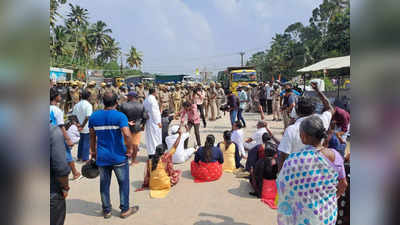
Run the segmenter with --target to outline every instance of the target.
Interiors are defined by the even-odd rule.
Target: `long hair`
[[[224,140],[226,144],[225,143],[225,147],[224,151],[226,151],[228,149],[232,142],[231,137],[231,131],[224,131],[223,136]]]
[[[276,179],[276,178],[278,171],[277,163],[275,162],[276,163],[273,166],[272,162],[276,153],[276,150],[271,146],[266,144],[265,149],[264,162],[264,166],[263,170],[264,178],[268,177],[269,178]]]
[[[158,164],[159,160],[164,153],[166,149],[166,146],[163,144],[161,144],[156,147],[156,150],[155,154],[152,159],[152,171],[156,169]]]
[[[214,147],[215,139],[214,135],[208,135],[206,139],[204,148],[205,156],[205,160],[206,162],[210,162],[212,159],[212,148]]]

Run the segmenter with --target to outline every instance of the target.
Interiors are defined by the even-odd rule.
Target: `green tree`
[[[129,54],[127,54],[128,58],[126,60],[127,64],[132,68],[135,67],[137,68],[142,65],[143,60],[142,57],[143,56],[141,52],[137,51],[137,49],[136,48],[132,46],[130,49]]]

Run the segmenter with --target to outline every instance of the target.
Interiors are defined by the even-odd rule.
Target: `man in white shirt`
[[[162,144],[162,134],[161,130],[162,126],[161,121],[161,115],[158,103],[155,96],[157,96],[157,92],[155,88],[150,88],[148,97],[145,100],[143,104],[144,107],[146,112],[148,113],[149,119],[146,121],[145,130],[146,149],[149,157],[149,159],[151,159],[155,153],[155,148],[160,144]]]
[[[78,153],[77,155],[78,161],[82,161],[85,162],[89,160],[90,150],[90,138],[88,124],[89,117],[90,117],[93,111],[93,109],[92,105],[88,100],[90,96],[90,92],[86,90],[83,90],[81,100],[74,106],[72,114],[76,116],[78,118],[80,135],[79,143],[78,148]]]
[[[266,128],[266,124],[264,121],[260,120],[259,120],[257,124],[257,128],[256,132],[252,135],[252,137],[247,139],[244,144],[244,147],[247,151],[253,149],[254,147],[263,143],[262,140],[262,135],[267,132]]]
[[[298,117],[295,123],[287,127],[281,140],[278,148],[281,154],[279,154],[279,170],[283,165],[283,164],[286,159],[291,153],[295,153],[301,150],[306,147],[302,142],[300,136],[300,129],[299,131],[300,124],[304,119],[312,115],[316,115],[320,117],[324,124],[325,129],[328,130],[332,116],[335,110],[334,109],[325,95],[320,91],[315,83],[311,83],[312,88],[316,91],[318,96],[322,102],[324,106],[324,110],[322,114],[315,114],[315,105],[312,99],[305,97],[300,98],[296,106],[296,113]]]
[[[175,153],[172,157],[172,159],[173,163],[178,164],[183,163],[189,159],[195,151],[195,148],[190,148],[184,149],[184,141],[191,135],[187,132],[186,132],[181,135],[181,140],[177,148]],[[175,125],[170,128],[170,132],[168,132],[172,135],[167,136],[165,140],[168,148],[168,150],[170,150],[176,141],[179,135],[179,125]]]
[[[231,137],[232,142],[233,142],[237,145],[241,158],[247,158],[246,153],[244,147],[244,135],[242,127],[244,127],[243,126],[240,121],[236,121],[233,125]]]

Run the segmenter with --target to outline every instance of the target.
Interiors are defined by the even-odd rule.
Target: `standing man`
[[[244,91],[244,87],[240,87],[238,88],[239,94],[239,107],[237,116],[237,120],[241,121],[243,124],[244,129],[246,126],[245,120],[244,119],[242,115],[246,107],[248,100],[248,98],[246,92]]]
[[[270,82],[266,84],[266,91],[267,107],[267,111],[268,115],[271,115],[273,110],[272,109],[272,104],[273,98],[272,93],[271,93],[273,89],[271,80]]]
[[[209,88],[207,85],[205,88],[205,97],[203,102],[203,106],[205,118],[207,120],[208,118],[210,106],[209,102],[210,96]]]
[[[181,86],[177,85],[175,90],[172,95],[174,106],[175,119],[176,119],[180,116],[179,115],[181,109],[181,105],[182,99],[183,98],[181,94],[180,87]]]
[[[217,100],[216,102],[217,106],[216,105],[217,109],[217,119],[221,118],[221,112],[220,108],[225,102],[225,93],[220,83],[218,83],[216,84],[217,90]]]
[[[54,125],[59,127],[64,137],[65,141],[65,145],[66,149],[65,156],[70,167],[72,171],[74,180],[79,178],[82,174],[76,169],[73,157],[72,158],[71,149],[73,145],[74,145],[70,137],[69,137],[65,128],[64,117],[64,113],[57,105],[62,99],[61,95],[60,94],[57,89],[53,88],[50,91],[50,124]]]
[[[258,111],[260,112],[261,120],[264,120],[265,117],[264,116],[265,100],[266,102],[264,90],[262,83],[261,82],[257,88],[257,90],[255,98],[255,103],[256,101]]]
[[[277,84],[275,84],[272,91],[273,103],[272,101],[273,117],[273,121],[278,120],[276,121],[281,121],[280,110],[280,86]]]
[[[138,206],[130,208],[129,203],[130,186],[128,157],[130,157],[132,153],[132,149],[131,134],[128,125],[128,119],[124,114],[116,110],[117,102],[117,95],[109,92],[106,92],[103,98],[104,110],[95,111],[89,119],[90,139],[90,146],[92,157],[96,159],[96,163],[99,168],[100,174],[100,191],[104,218],[110,218],[112,209],[110,198],[110,187],[112,172],[113,170],[119,183],[121,218],[125,218],[135,213],[139,210]]]
[[[91,105],[92,103],[93,109],[93,110],[97,110],[98,108],[98,103],[97,105],[98,99],[98,93],[99,93],[96,87],[96,82],[94,81],[90,81],[86,90],[91,93],[90,94],[89,101]]]
[[[296,96],[293,92],[292,90],[292,86],[290,84],[286,84],[285,87],[285,91],[283,99],[282,110],[282,114],[284,122],[284,129],[286,129],[290,124],[290,115],[296,104]]]
[[[64,142],[64,138],[62,133],[60,129],[56,126],[50,124],[50,135],[49,139],[50,143],[50,225],[63,225],[65,220],[66,214],[66,203],[65,199],[67,198],[69,189],[70,189],[69,185],[68,176],[70,172],[70,168],[67,163],[65,155],[66,149]]]
[[[155,154],[155,150],[157,145],[162,144],[162,132],[161,115],[159,106],[155,96],[157,96],[157,90],[152,86],[149,90],[149,94],[145,100],[143,104],[145,110],[149,118],[146,122],[145,130],[146,140],[146,147],[148,154],[150,160]]]
[[[106,91],[106,83],[102,82],[101,85],[101,89],[100,87],[98,98],[97,100],[99,104],[98,108],[100,109],[104,109],[104,107],[102,99],[104,95],[104,94]]]
[[[145,93],[144,89],[143,84],[139,83],[136,87],[136,92],[138,95],[138,100],[140,103],[144,103],[143,102],[145,98]]]
[[[79,124],[80,137],[79,141],[78,150],[77,158],[78,156],[78,161],[82,161],[85,162],[89,160],[90,150],[90,140],[88,124],[89,118],[91,115],[93,111],[93,107],[92,106],[88,101],[90,97],[91,93],[89,91],[85,90],[82,93],[82,100],[80,101],[74,106],[72,114],[77,116]]]
[[[148,118],[142,103],[140,103],[138,99],[139,97],[137,93],[132,91],[127,94],[128,102],[121,104],[120,111],[124,113],[127,117],[129,122],[133,147],[132,157],[131,164],[137,163],[136,158],[137,154],[139,150],[139,146],[141,138],[141,131],[143,131],[145,123]]]
[[[216,119],[216,110],[217,92],[215,82],[211,81],[210,83],[209,98],[209,106],[211,110],[211,116],[210,120],[213,121],[217,120]]]
[[[71,108],[75,108],[73,107],[79,102],[80,98],[80,90],[78,86],[78,83],[76,81],[72,81],[74,82],[71,82],[71,86],[69,90],[69,91],[71,98],[72,102],[71,100],[72,105],[71,103]]]
[[[160,85],[159,101],[161,110],[162,112],[165,109],[169,109],[169,95],[166,89],[167,87],[164,85]]]
[[[227,102],[229,108],[231,124],[232,125],[232,127],[236,120],[239,107],[239,100],[237,96],[235,95],[230,91],[228,91]]]
[[[265,85],[262,81],[262,83],[260,83],[258,93],[259,101],[262,107],[262,111],[263,113],[266,112],[266,96],[265,89]]]

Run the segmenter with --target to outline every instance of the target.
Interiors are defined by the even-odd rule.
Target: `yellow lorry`
[[[228,67],[227,69],[218,73],[218,77],[217,78],[218,82],[222,83],[222,85],[225,90],[229,90],[236,95],[237,95],[237,87],[240,86],[247,86],[252,83],[258,84],[257,83],[257,72],[255,68],[256,67]]]

